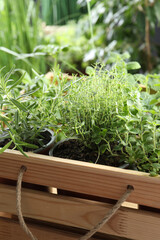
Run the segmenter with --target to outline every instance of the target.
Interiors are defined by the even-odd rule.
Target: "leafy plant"
[[[0,114],[0,121],[1,127],[0,131],[1,135],[0,136],[1,144],[4,144],[4,146],[0,151],[1,153],[12,144],[12,147],[17,149],[23,153],[26,156],[24,152],[28,149],[36,149],[40,147],[44,144],[45,137],[44,133],[46,128],[50,126],[50,107],[48,110],[48,102],[53,103],[53,101],[49,99],[48,92],[47,84],[43,83],[41,87],[39,82],[39,89],[36,81],[30,86],[23,82],[25,72],[18,80],[14,80],[10,77],[18,70],[12,70],[3,76],[1,72],[0,83],[0,103],[1,107]],[[38,80],[42,79],[41,75]],[[52,90],[52,97],[54,93]]]
[[[158,103],[158,95],[150,95],[149,92],[142,92],[139,83],[147,84],[149,76],[129,73],[127,69],[132,69],[140,67],[138,63],[131,62],[127,63],[121,59],[117,59],[117,61],[109,71],[103,66],[97,65],[93,68],[90,67],[87,69],[88,77],[84,77],[75,84],[71,84],[67,95],[59,99],[58,109],[60,114],[58,120],[62,125],[62,129],[67,137],[76,137],[88,147],[97,152],[97,158],[96,162],[101,163],[101,155],[105,154],[106,158],[106,165],[108,161],[117,162],[120,164],[126,163],[133,169],[149,172],[153,175],[160,174],[160,156],[159,127],[160,123],[159,116],[159,106],[155,105]]]
[[[118,127],[120,127],[122,121],[119,120],[118,115],[124,111],[124,106],[127,101],[129,94],[130,85],[134,79],[132,79],[126,68],[127,64],[123,61],[119,61],[112,69],[113,70],[109,71],[102,67],[88,68],[87,71],[90,75],[89,77],[83,77],[83,80],[70,86],[68,94],[63,99],[59,99],[62,103],[59,108],[61,109],[60,115],[62,119],[62,123],[67,134],[71,133],[78,136],[88,147],[94,147],[98,148],[99,153],[105,152],[107,148],[111,155],[115,155],[111,149],[111,145],[116,144],[119,140],[119,138],[116,131]]]

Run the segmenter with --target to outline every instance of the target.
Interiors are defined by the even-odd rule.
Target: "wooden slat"
[[[128,184],[133,185],[135,190],[134,191],[129,198],[128,201],[139,204],[157,208],[160,208],[160,176],[156,177],[151,177],[146,173],[128,170],[82,162],[46,156],[32,153],[28,153],[29,159],[17,151],[7,150],[6,152],[0,155],[0,177],[5,178],[12,179],[16,180],[20,167],[24,164],[27,168],[27,172],[25,173],[24,180],[26,182],[43,185],[55,187],[61,189],[78,192],[86,194],[109,198],[114,199],[119,199],[125,190]]]
[[[37,223],[29,223],[27,220],[27,225],[34,235],[35,236],[40,240],[77,240],[84,234],[77,233],[74,229],[74,232],[70,230],[58,229],[54,227],[41,224]],[[5,219],[0,217],[0,239],[3,240],[31,240],[28,237],[20,227],[18,222],[9,219]],[[108,236],[97,236],[96,234],[96,238],[93,237],[89,239],[92,240],[96,240],[94,239],[101,240],[126,240],[128,239],[106,235]]]
[[[22,198],[22,211],[24,216],[29,218],[36,219],[63,225],[85,229],[91,229],[98,222],[102,219],[105,214],[112,206],[111,204],[69,197],[64,196],[60,196],[27,189],[23,189]],[[131,239],[140,240],[146,240],[160,239],[160,213],[157,213],[122,207],[117,213],[100,231],[100,233],[123,237]],[[16,200],[15,187],[0,184],[0,212],[8,212],[16,215]]]
[[[30,223],[29,224],[27,223],[28,226],[34,235],[39,240],[78,240],[78,238],[82,235],[74,233],[57,229],[52,228],[48,226],[46,226]],[[18,222],[12,220],[1,218],[0,219],[0,239],[3,240],[31,240],[21,228],[18,223]],[[95,238],[91,238],[92,240]]]

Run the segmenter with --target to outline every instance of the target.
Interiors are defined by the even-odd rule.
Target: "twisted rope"
[[[133,186],[129,185],[128,184],[127,189],[120,199],[117,202],[107,213],[104,217],[99,223],[83,236],[78,239],[81,240],[87,240],[95,234],[99,229],[103,227],[105,223],[107,223],[112,216],[116,213],[121,206],[126,200],[134,189]]]
[[[21,194],[22,182],[23,176],[27,169],[25,166],[22,166],[19,172],[18,177],[16,191],[16,208],[19,221],[20,225],[22,228],[26,233],[32,240],[39,240],[35,237],[34,237],[32,233],[27,226],[25,222],[22,214],[21,203]]]
[[[107,223],[110,219],[118,210],[121,206],[126,200],[134,189],[133,186],[129,185],[128,184],[126,191],[113,207],[111,208],[100,222],[88,232],[83,236],[78,239],[81,240],[87,240],[95,234],[99,229],[103,227],[105,223]],[[16,191],[16,205],[17,213],[20,225],[22,228],[26,233],[32,240],[39,240],[35,237],[34,237],[32,233],[27,226],[25,222],[22,214],[21,205],[21,194],[22,182],[23,176],[27,169],[25,166],[22,166],[19,172],[18,177]]]

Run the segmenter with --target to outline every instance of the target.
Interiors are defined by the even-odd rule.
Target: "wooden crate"
[[[126,190],[127,185],[132,185],[134,189],[127,201],[128,201],[109,221],[92,239],[117,239],[154,240],[160,239],[160,177],[151,177],[146,173],[128,170],[82,162],[29,153],[29,159],[17,151],[11,150],[6,150],[0,157],[0,176],[1,180],[0,189],[0,239],[6,240],[23,239],[30,239],[23,232],[18,224],[16,216],[16,195],[15,182],[17,179],[18,173],[22,165],[26,166],[27,170],[24,175],[23,182],[30,184],[31,188],[25,187],[22,190],[22,212],[30,227],[39,240],[46,240],[55,239],[60,240],[77,239],[99,222],[113,205],[115,201],[119,199]],[[58,194],[52,194],[46,191],[42,191],[42,186],[58,188]],[[145,206],[139,208],[138,205]]]

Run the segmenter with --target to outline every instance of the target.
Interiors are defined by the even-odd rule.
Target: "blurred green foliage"
[[[140,62],[142,69],[141,71],[146,72],[156,71],[160,69],[160,59],[159,55],[160,51],[160,27],[159,29],[160,19],[159,15],[160,7],[160,1],[156,0],[111,0],[101,0],[97,1],[93,0],[89,1],[83,0],[78,0],[77,4],[82,7],[89,5],[91,10],[90,13],[88,7],[88,13],[81,16],[77,23],[73,24],[73,21],[67,23],[65,31],[54,33],[51,38],[52,43],[61,46],[67,42],[70,46],[68,53],[63,53],[58,56],[58,60],[61,64],[65,71],[70,71],[67,66],[66,63],[70,64],[77,68],[83,72],[86,66],[97,61],[105,64],[109,63],[114,52],[121,54],[127,52],[131,55],[131,59]],[[62,64],[63,60],[66,64]]]
[[[160,44],[158,40],[158,36],[160,38],[160,30],[158,27],[160,23],[160,1],[154,0],[111,0],[98,0],[100,1],[90,0],[91,10],[91,19],[93,27],[94,35],[93,40],[96,48],[88,52],[84,60],[101,59],[106,63],[109,51],[114,51],[123,52],[127,51],[130,53],[132,60],[138,60],[142,66],[143,71],[152,71],[156,67],[160,67],[160,60],[159,56],[160,50]],[[78,25],[77,25],[82,34],[89,38],[91,37],[88,20],[87,16],[80,18]],[[88,1],[78,0],[78,3],[84,6]],[[159,31],[159,36],[158,33],[158,29]]]
[[[79,17],[82,13],[86,13],[87,11],[86,7],[80,7],[77,4],[76,0],[41,0],[42,12],[42,18],[48,26],[49,25],[62,25],[66,24],[68,20],[73,19],[78,19]]]
[[[16,67],[21,68],[32,74],[31,68],[35,68],[37,72],[45,72],[53,68],[56,64],[60,64],[62,71],[71,73],[73,72],[84,73],[86,66],[98,62],[105,64],[114,62],[114,54],[122,54],[128,52],[132,60],[140,62],[143,72],[151,72],[160,70],[160,30],[159,26],[160,20],[159,14],[160,8],[160,1],[156,0],[97,0],[46,0],[16,0],[14,6],[12,0],[0,0],[0,19],[1,23],[0,30],[0,67],[7,66],[6,71],[9,70],[16,62]],[[62,49],[67,45],[67,51],[56,51],[56,54],[43,51],[37,52],[37,45],[53,45],[54,49]],[[57,26],[59,30],[53,30],[48,34],[42,24],[42,18],[48,24],[66,24],[63,26]],[[74,20],[67,21],[73,18]]]
[[[32,0],[18,0],[14,1],[14,5],[12,0],[0,0],[0,23],[1,21],[0,28],[0,68],[6,65],[5,71],[8,71],[16,63],[17,68],[21,68],[27,70],[32,75],[31,69],[32,67],[39,71],[45,71],[45,64],[44,59],[39,57],[35,58],[21,59],[20,54],[32,53],[34,48],[43,41],[42,36],[41,25],[41,21],[39,17],[40,11],[40,3],[38,0],[36,3]]]

